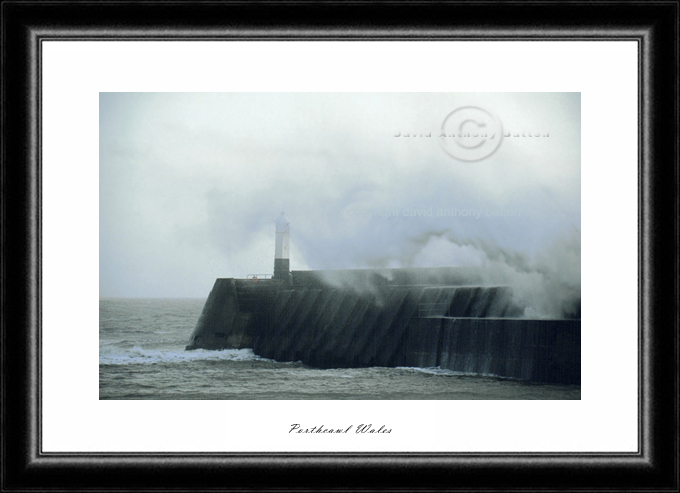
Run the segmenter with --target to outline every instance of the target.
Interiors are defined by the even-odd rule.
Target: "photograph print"
[[[575,400],[581,399],[581,93],[99,93],[99,399],[212,400]]]

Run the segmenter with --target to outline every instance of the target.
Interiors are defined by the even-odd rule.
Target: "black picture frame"
[[[641,490],[678,491],[678,327],[678,51],[679,2],[483,2],[405,3],[195,2],[68,2],[2,1],[2,491],[53,490],[246,490],[250,489],[511,490]],[[639,44],[639,349],[639,450],[635,453],[496,453],[492,454],[430,453],[250,453],[242,454],[116,453],[42,453],[41,448],[41,199],[40,100],[41,42],[46,39],[137,40],[348,40],[636,40]]]

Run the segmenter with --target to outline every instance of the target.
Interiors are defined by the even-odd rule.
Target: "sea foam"
[[[144,349],[138,346],[128,349],[105,347],[100,348],[99,365],[106,365],[154,364],[163,363],[175,363],[210,360],[217,361],[221,360],[234,361],[250,361],[254,360],[267,361],[266,359],[256,356],[251,349],[227,349],[218,351],[201,349],[190,351],[186,351],[182,349],[170,350]]]
[[[457,376],[491,377],[496,378],[502,378],[511,380],[515,380],[508,377],[499,377],[498,375],[487,373],[477,373],[457,371],[446,369],[439,367],[426,367],[422,368],[418,367],[405,367],[401,366],[395,368],[402,370],[418,373],[422,373],[434,375]]]

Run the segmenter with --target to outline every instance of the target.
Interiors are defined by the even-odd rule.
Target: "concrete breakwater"
[[[530,320],[519,318],[524,310],[513,298],[511,288],[491,285],[466,285],[482,281],[474,272],[457,269],[395,269],[391,271],[312,271],[292,273],[292,286],[273,280],[217,279],[186,349],[252,348],[257,355],[279,361],[300,361],[313,367],[324,368],[382,366],[437,367],[468,373],[494,375],[544,383],[580,384],[580,320]]]

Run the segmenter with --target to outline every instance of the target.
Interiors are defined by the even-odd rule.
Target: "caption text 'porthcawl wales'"
[[[379,427],[369,424],[350,425],[345,427],[336,427],[328,428],[323,425],[311,427],[304,427],[299,424],[292,424],[288,433],[319,434],[347,434],[351,433],[360,434],[380,434],[391,433],[392,429],[388,428],[384,425],[380,425]]]

